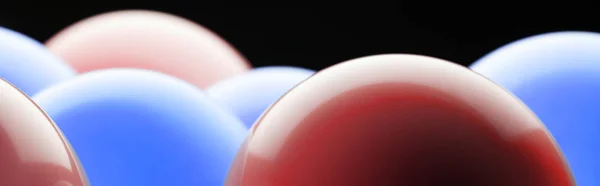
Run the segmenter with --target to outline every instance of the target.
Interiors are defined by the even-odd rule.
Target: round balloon
[[[75,76],[75,71],[60,59],[49,51],[40,43],[20,33],[4,28],[0,27],[0,77],[9,82],[25,93],[30,96],[51,85]]]
[[[58,125],[72,144],[86,170],[91,185],[132,186],[197,185],[222,185],[233,157],[248,131],[238,119],[211,102],[201,91],[194,86],[178,79],[160,73],[135,69],[111,69],[86,73],[45,90],[36,95],[34,99]]]
[[[276,66],[270,67],[262,67],[254,69],[246,74],[223,80],[208,88],[207,95],[228,108],[240,118],[249,129],[256,120],[267,108],[284,94],[299,83],[314,74],[314,71],[306,69],[294,67]]]
[[[70,145],[61,132],[47,115],[26,95],[10,84],[0,79],[0,185],[47,186],[88,186],[89,184],[80,163]]]
[[[514,94],[533,110],[546,125],[555,137],[558,143],[564,152],[579,186],[594,186],[600,184],[600,158],[600,87],[600,34],[588,32],[554,32],[526,38],[504,46],[483,57],[471,66],[473,70],[485,76],[503,86]]]
[[[463,67],[443,60],[422,56],[397,54],[372,56],[351,60],[320,71],[291,90],[280,99],[257,121],[244,145],[238,153],[226,182],[226,186],[284,185],[289,186],[419,185],[507,186],[511,185],[543,186],[574,186],[572,175],[552,137],[534,114],[515,97],[490,81]]]
[[[199,87],[203,88],[219,80],[246,72],[250,67],[246,60],[230,45],[214,33],[192,22],[176,16],[158,12],[137,10],[104,13],[81,21],[60,32],[49,40],[46,45],[50,50],[63,58],[79,72],[87,72],[93,70],[109,68],[139,68],[153,70],[169,74],[187,81]]]

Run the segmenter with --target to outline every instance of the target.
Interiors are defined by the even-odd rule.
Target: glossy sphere
[[[75,76],[75,71],[56,56],[49,51],[40,43],[24,35],[8,29],[0,27],[0,77],[14,85],[22,91],[31,96],[41,90],[49,86]]]
[[[245,72],[249,69],[249,65],[243,57],[227,43],[214,33],[192,22],[179,17],[158,12],[137,10],[135,11],[119,11],[102,14],[81,21],[67,28],[53,37],[46,44],[49,49],[63,58],[79,72],[87,72],[92,70],[110,68],[138,68],[154,70],[172,75],[185,80],[199,87],[203,88],[217,81]]]
[[[91,72],[48,89],[33,98],[53,119],[72,143],[80,158],[92,185],[129,186],[201,185],[215,186],[223,184],[229,167],[246,134],[247,130],[239,120],[211,103],[197,88],[180,80],[158,73],[142,70],[115,69]]]
[[[278,101],[259,119],[236,159],[228,177],[227,186],[276,186],[307,185],[318,186],[383,185],[479,185],[494,186],[525,185],[532,186],[574,186],[570,172],[551,136],[533,113],[516,99],[495,84],[463,67],[438,59],[412,55],[379,55],[352,60],[329,68],[318,73],[291,90]]]
[[[0,185],[47,186],[85,186],[89,185],[83,171],[75,154],[67,141],[56,126],[38,106],[34,103],[23,93],[5,81],[0,79]]]
[[[600,184],[600,89],[600,34],[585,32],[557,32],[530,37],[507,45],[487,55],[475,63],[471,68],[501,85],[510,91],[523,101],[546,125],[563,151],[572,169],[578,185],[583,186],[595,186]]]
[[[217,101],[227,107],[239,117],[249,129],[259,116],[272,104],[288,91],[301,82],[314,74],[314,71],[306,69],[293,67],[282,67],[274,66],[272,67],[263,67],[254,69],[248,73],[221,81],[212,86],[207,89],[207,93],[212,99]]]

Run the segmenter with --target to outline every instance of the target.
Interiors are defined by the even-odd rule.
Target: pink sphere
[[[114,68],[139,68],[153,70],[172,75],[187,81],[199,87],[204,88],[219,80],[227,78],[248,71],[251,67],[244,57],[225,41],[211,31],[188,20],[172,15],[159,12],[139,10],[131,10],[105,13],[85,19],[63,30],[49,40],[46,44],[49,49],[61,57],[74,68],[81,73],[99,69]]]

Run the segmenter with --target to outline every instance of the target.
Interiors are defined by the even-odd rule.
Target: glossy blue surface
[[[295,67],[273,66],[271,67],[262,67],[254,69],[245,74],[223,80],[210,87],[206,90],[209,97],[227,107],[244,122],[244,123],[250,129],[253,124],[268,107],[279,99],[283,95],[298,84],[309,77],[316,72],[311,70]]]
[[[6,80],[30,96],[51,85],[75,76],[75,71],[60,59],[49,51],[40,43],[24,35],[8,29],[0,27],[0,77]]]
[[[600,34],[585,32],[557,32],[530,37],[507,45],[485,56],[470,67],[474,70],[506,88],[518,97],[537,114],[550,130],[564,152],[579,186],[596,186],[600,184]]]
[[[105,186],[182,186],[195,185],[218,186],[222,185],[231,162],[248,131],[237,118],[213,103],[198,89],[192,85],[169,76],[149,71],[128,69],[113,69],[87,73],[47,89],[34,96],[34,100],[40,105],[62,130],[78,155],[92,185]]]

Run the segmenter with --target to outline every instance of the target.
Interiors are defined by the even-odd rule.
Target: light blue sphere
[[[275,103],[278,99],[298,84],[314,74],[315,72],[311,70],[297,67],[275,66],[269,67],[262,67],[254,69],[247,73],[227,79],[218,82],[206,90],[209,97],[226,107],[243,121],[247,128],[251,128],[253,124],[271,104]]]
[[[0,27],[0,77],[9,82],[25,93],[30,96],[52,85],[73,77],[76,75],[75,71],[58,57],[53,54],[40,43],[20,33],[4,28]]]
[[[534,36],[520,40],[502,47],[485,56],[472,65],[471,69],[483,75],[507,89],[523,101],[545,124],[557,141],[564,153],[572,169],[578,185],[583,186],[596,186],[600,184],[600,34],[588,32],[557,32]]]

